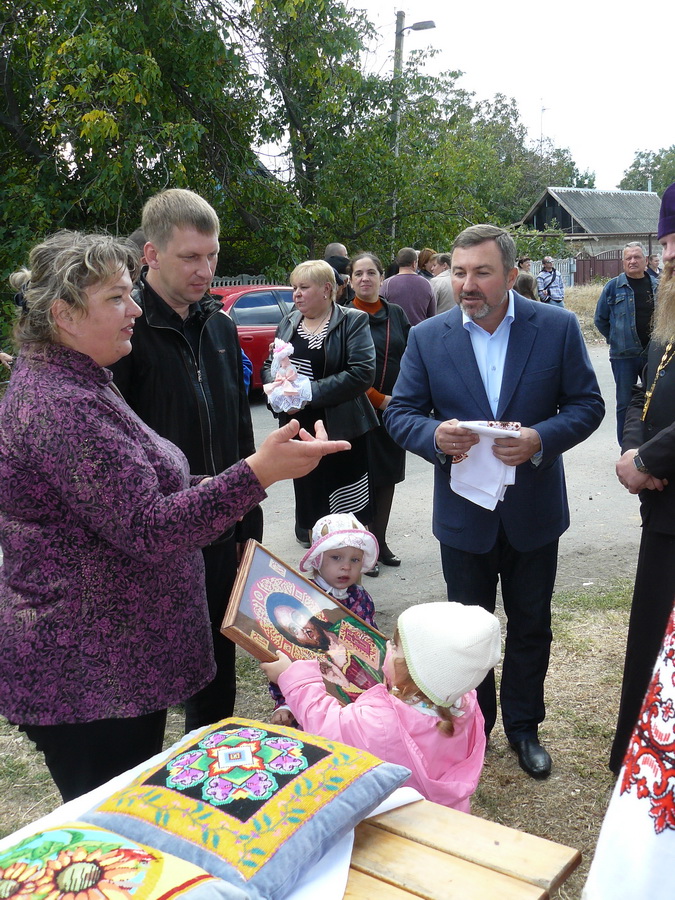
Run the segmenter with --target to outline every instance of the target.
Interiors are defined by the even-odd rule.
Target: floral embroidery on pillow
[[[307,768],[308,761],[301,741],[279,735],[267,736],[267,732],[254,728],[243,728],[232,732],[217,731],[209,734],[194,748],[178,756],[165,765],[168,772],[165,782],[167,787],[187,791],[199,786],[202,800],[218,806],[230,804],[237,800],[264,801],[272,797],[279,787],[278,775],[294,775]]]
[[[377,771],[385,778],[396,778],[391,789],[404,781],[403,771],[389,766],[367,753],[330,740],[279,726],[271,727],[250,720],[231,718],[201,731],[167,761],[141,774],[136,780],[98,805],[86,818],[99,824],[154,842],[164,840],[163,848],[179,856],[179,841],[187,841],[198,855],[189,857],[222,878],[225,872],[199,855],[203,850],[226,861],[247,881],[301,833],[316,835],[308,844],[316,846],[322,834],[348,827],[362,802],[372,808],[388,791],[379,791]]]

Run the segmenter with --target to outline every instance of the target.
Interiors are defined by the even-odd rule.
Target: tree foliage
[[[624,176],[619,185],[621,190],[635,190],[646,191],[650,177],[652,181],[652,190],[660,194],[671,184],[675,181],[675,144],[670,147],[656,151],[637,151],[630,167],[625,171]]]
[[[514,101],[497,94],[491,102],[478,102],[456,84],[460,73],[425,76],[425,54],[410,53],[401,79],[363,73],[363,57],[374,36],[366,15],[338,0],[26,0],[5,0],[0,22],[0,280],[25,261],[29,247],[47,233],[62,227],[127,234],[138,226],[143,202],[165,187],[189,187],[206,197],[220,213],[222,228],[220,272],[265,271],[278,279],[303,257],[321,255],[325,244],[334,240],[389,256],[393,223],[398,244],[447,249],[456,233],[471,222],[488,221],[506,225],[517,221],[548,184],[569,185],[593,176],[579,174],[568,151],[547,145],[530,147]],[[273,177],[251,148],[272,144],[288,166]],[[398,155],[392,153],[392,101],[395,90],[399,106]]]
[[[25,260],[27,249],[36,239],[57,228],[104,229],[122,235],[138,227],[142,203],[155,192],[169,186],[188,187],[208,198],[220,212],[232,242],[224,242],[225,253],[249,237],[262,265],[288,261],[288,250],[298,240],[299,203],[286,188],[264,174],[252,149],[259,97],[238,39],[245,22],[238,10],[202,0],[116,0],[114,4],[89,0],[30,0],[7,8],[0,21],[0,188],[4,200],[0,214],[0,279]],[[241,245],[241,259],[250,248]]]

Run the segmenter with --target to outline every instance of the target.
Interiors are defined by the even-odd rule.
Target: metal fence
[[[623,271],[623,250],[608,250],[593,256],[586,254],[580,254],[577,258],[577,273],[576,284],[590,284],[594,278],[610,279],[618,275]]]
[[[576,278],[575,280],[577,260],[573,258],[567,258],[563,259],[553,259],[553,265],[557,271],[562,277],[565,287],[572,287],[576,282]],[[535,263],[533,260],[531,274],[536,278],[542,268],[540,263]]]
[[[212,286],[218,287],[248,285],[264,285],[269,283],[264,275],[257,275],[241,274],[236,276],[215,277],[212,282]]]

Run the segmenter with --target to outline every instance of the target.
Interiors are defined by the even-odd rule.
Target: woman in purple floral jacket
[[[65,801],[90,789],[161,750],[167,707],[188,698],[212,679],[215,666],[202,649],[211,643],[200,547],[207,545],[264,497],[266,487],[279,479],[300,477],[310,471],[324,454],[349,447],[345,442],[328,442],[320,427],[317,440],[302,432],[297,442],[295,422],[271,435],[252,456],[211,479],[191,476],[182,451],[153,432],[133,413],[116,390],[106,367],[130,352],[135,318],[142,313],[130,296],[137,263],[134,249],[107,236],[59,232],[31,251],[31,267],[12,276],[21,310],[15,333],[20,350],[0,412],[0,538],[5,560],[0,570],[0,713],[22,728],[45,755],[45,760]]]

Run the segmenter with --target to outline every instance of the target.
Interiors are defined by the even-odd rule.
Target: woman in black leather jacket
[[[372,518],[366,434],[379,423],[365,392],[372,386],[375,372],[375,353],[367,315],[357,310],[338,307],[335,302],[336,286],[334,270],[323,260],[311,260],[298,265],[291,275],[295,309],[281,320],[275,336],[294,346],[291,361],[299,372],[312,380],[312,399],[303,409],[279,416],[282,426],[291,417],[298,419],[301,426],[313,433],[315,420],[323,419],[330,439],[347,439],[352,445],[351,451],[339,454],[339,460],[327,456],[311,474],[294,481],[296,505],[296,535],[309,538],[309,532],[318,519],[330,513],[348,512],[367,522]],[[272,382],[270,354],[262,369],[262,383]]]

